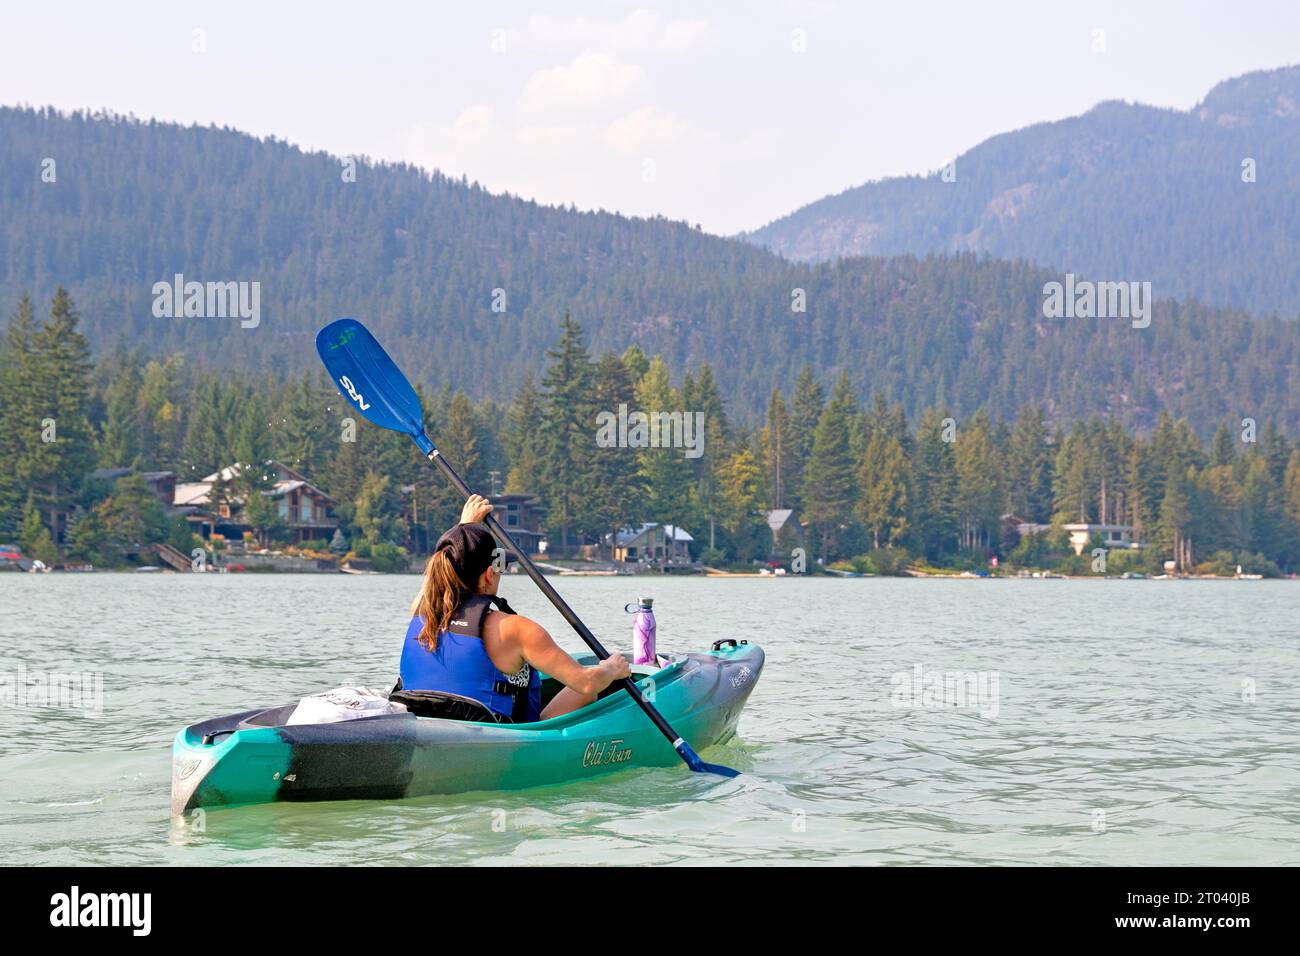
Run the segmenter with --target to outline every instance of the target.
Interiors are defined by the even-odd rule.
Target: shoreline
[[[700,570],[642,571],[557,569],[553,567],[542,570],[547,577],[617,578],[641,578],[686,577],[713,580],[738,579],[896,579],[986,581],[1040,581],[1055,580],[1078,581],[1219,581],[1224,582],[1291,581],[1300,580],[1298,575],[1260,576],[1229,576],[1196,574],[1125,577],[1121,575],[1071,575],[1053,572],[978,575],[968,572],[940,573],[910,570],[898,575],[859,573],[846,574],[829,571],[778,574],[705,568]],[[23,571],[16,568],[0,569],[0,573],[27,574],[86,575],[130,574],[175,575],[203,574],[264,576],[269,575],[310,575],[397,576],[420,577],[420,570],[382,572],[373,570],[335,568],[329,569],[279,568],[264,566],[229,568],[210,568],[205,571],[180,571],[170,568],[149,566],[130,568],[59,568]],[[525,576],[520,572],[512,572],[510,576]]]

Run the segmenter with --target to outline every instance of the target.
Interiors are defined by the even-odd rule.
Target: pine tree
[[[703,444],[701,456],[691,460],[695,474],[695,509],[709,524],[709,548],[715,548],[716,491],[717,475],[720,464],[728,458],[731,441],[731,428],[726,415],[725,404],[719,392],[710,367],[706,362],[701,367],[698,378],[687,377],[682,390],[683,414],[696,417],[703,416],[704,434],[695,438]]]
[[[814,432],[811,452],[804,470],[802,493],[804,515],[817,532],[821,558],[828,559],[833,554],[845,524],[851,520],[853,505],[856,495],[854,462],[850,445],[852,428],[857,410],[857,400],[846,375],[842,373],[830,401],[824,409]]]
[[[1085,523],[1090,522],[1096,484],[1092,467],[1093,461],[1089,453],[1087,434],[1083,423],[1076,423],[1059,447],[1054,466],[1054,487],[1055,519],[1061,523]]]
[[[963,427],[956,442],[955,461],[959,485],[957,501],[957,510],[962,526],[964,547],[990,549],[1000,538],[1000,521],[1005,499],[1001,477],[1002,465],[998,459],[990,437],[990,428],[985,418],[978,416]]]
[[[747,448],[737,451],[720,464],[718,475],[718,517],[733,542],[737,558],[750,559],[761,556],[769,550],[769,531],[759,514],[763,489],[763,476],[753,452]]]
[[[857,481],[859,492],[855,510],[858,519],[871,534],[873,548],[899,546],[910,531],[911,481],[910,467],[902,444],[894,434],[883,427],[874,428],[871,439],[858,470]]]
[[[1291,451],[1290,444],[1278,428],[1275,422],[1270,419],[1265,426],[1260,444],[1260,450],[1263,454],[1268,464],[1270,475],[1274,484],[1280,486],[1284,480],[1285,472]],[[1185,422],[1179,423],[1186,426]]]
[[[1234,464],[1236,460],[1236,444],[1231,430],[1227,424],[1223,422],[1216,431],[1213,439],[1211,457],[1211,463],[1216,466]]]
[[[788,478],[786,482],[788,506],[797,510],[805,510],[802,498],[804,483],[804,472],[812,450],[816,429],[821,417],[825,403],[824,389],[814,376],[811,366],[804,366],[798,376],[791,404]]]
[[[1173,465],[1166,478],[1163,497],[1160,508],[1160,522],[1158,540],[1163,551],[1171,556],[1179,571],[1190,570],[1190,549],[1186,534],[1189,523],[1189,504],[1186,486],[1186,472]]]
[[[642,447],[639,452],[639,470],[647,490],[646,518],[651,521],[693,527],[698,530],[697,516],[692,507],[694,479],[693,467],[683,448],[671,447],[670,436],[661,433],[659,447]],[[662,358],[655,356],[636,390],[637,405],[646,415],[669,414],[683,411],[681,394],[670,386],[668,369]]]
[[[27,384],[34,380],[36,362],[34,341],[37,329],[31,299],[24,295],[10,321],[0,348],[0,462],[4,463],[0,470],[0,539],[16,539],[23,524],[27,493],[26,477],[32,472],[24,459],[39,439],[41,414],[38,408],[36,394]]]
[[[506,415],[503,437],[509,452],[510,465],[506,480],[506,491],[518,493],[538,493],[542,479],[542,461],[545,445],[543,437],[543,402],[532,372],[527,370]]]
[[[236,400],[234,390],[224,388],[217,376],[210,376],[191,391],[189,423],[182,446],[180,476],[181,481],[198,481],[235,461],[237,457],[233,435],[236,425],[234,418]]]
[[[634,387],[642,380],[649,368],[650,360],[638,345],[634,344],[626,349],[622,356],[623,363],[627,369]]]
[[[790,417],[780,390],[774,387],[769,400],[765,426],[759,440],[767,487],[766,497],[772,508],[781,509],[786,508],[787,484],[789,480],[791,429]]]
[[[918,545],[927,558],[935,560],[956,546],[958,531],[957,508],[958,482],[952,441],[945,440],[950,433],[944,424],[948,416],[937,409],[928,409],[918,422],[914,465],[916,512],[915,528]]]
[[[1249,533],[1249,549],[1260,554],[1279,554],[1285,547],[1282,538],[1285,528],[1285,512],[1282,499],[1282,482],[1274,483],[1273,470],[1266,450],[1261,449],[1249,456],[1246,471],[1241,490],[1241,503]]]
[[[1289,459],[1284,482],[1284,499],[1287,512],[1292,522],[1300,526],[1300,448],[1293,450]]]
[[[140,423],[140,403],[141,379],[138,363],[132,358],[128,358],[111,381],[106,391],[106,416],[98,445],[98,459],[101,467],[136,467],[141,458],[145,442]]]
[[[481,449],[484,443],[480,423],[468,398],[462,391],[456,391],[446,407],[446,419],[439,429],[438,446],[472,491],[487,496],[491,494],[488,475]],[[456,523],[464,503],[461,495],[446,480],[426,468],[420,480],[414,483],[414,491],[423,502],[419,512],[420,525],[432,543],[442,532]]]
[[[53,566],[57,561],[58,553],[48,529],[42,519],[39,511],[34,503],[30,501],[24,511],[19,536],[20,547],[28,558],[41,561],[48,566]]]
[[[1030,521],[1040,522],[1048,520],[1053,510],[1052,485],[1054,475],[1052,450],[1048,443],[1048,434],[1042,409],[1037,405],[1023,408],[1009,438],[1007,467],[1009,506],[1011,512]]]
[[[175,470],[181,459],[182,430],[181,395],[184,360],[180,354],[173,354],[164,361],[152,360],[146,363],[141,376],[138,409],[138,417],[142,430],[142,447],[148,450],[144,465],[154,469]]]
[[[609,535],[611,560],[619,530],[634,523],[646,506],[645,486],[635,449],[613,445],[609,447],[595,447],[592,452],[591,491],[583,519],[583,527],[600,540]],[[595,403],[600,410],[616,417],[620,404],[629,405],[636,401],[631,372],[622,358],[610,352],[599,360],[595,369],[593,384]]]
[[[79,487],[86,474],[94,467],[93,431],[88,416],[91,365],[87,343],[78,329],[79,317],[70,295],[64,288],[57,289],[49,317],[32,336],[32,375],[22,384],[35,399],[38,419],[19,423],[19,436],[32,442],[18,462],[19,477],[28,483],[35,506],[47,516],[47,522],[56,545],[62,538]]]
[[[149,488],[143,478],[137,475],[129,475],[118,480],[113,489],[113,494],[98,505],[97,509],[104,532],[106,545],[118,551],[131,550],[159,543],[167,539],[168,521],[165,508]]]
[[[323,463],[331,433],[331,417],[327,409],[332,404],[332,397],[322,389],[319,373],[311,372],[290,381],[282,398],[272,428],[274,457],[301,473],[311,476],[317,473]]]
[[[546,352],[551,362],[543,379],[545,398],[543,421],[545,444],[541,469],[546,488],[547,519],[550,530],[559,532],[558,549],[562,554],[568,552],[571,529],[580,521],[589,487],[590,459],[595,446],[594,409],[592,399],[592,365],[580,327],[567,313],[561,326],[561,337],[556,347]]]

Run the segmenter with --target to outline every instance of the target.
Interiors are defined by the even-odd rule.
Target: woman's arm
[[[517,645],[526,662],[533,667],[556,679],[579,694],[590,697],[598,694],[615,681],[631,675],[630,666],[624,657],[617,653],[594,666],[582,666],[557,644],[545,629],[530,619],[517,615],[509,615],[501,623],[501,634],[504,639]]]

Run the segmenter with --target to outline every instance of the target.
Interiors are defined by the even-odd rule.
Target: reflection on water
[[[1296,585],[1288,582],[576,579],[557,582],[607,645],[630,649],[630,621],[622,605],[647,592],[654,596],[662,648],[696,650],[725,635],[762,643],[769,660],[734,741],[705,755],[745,771],[734,781],[669,769],[634,770],[592,782],[519,792],[214,810],[179,821],[168,817],[171,736],[186,723],[351,682],[379,685],[393,678],[414,577],[103,575],[3,575],[0,674],[38,671],[103,672],[103,714],[40,706],[0,707],[0,859],[31,864],[765,862],[909,863],[1294,864],[1299,860],[1296,675],[1300,668]],[[526,580],[511,577],[506,592],[520,610],[542,620],[573,651],[582,647]]]

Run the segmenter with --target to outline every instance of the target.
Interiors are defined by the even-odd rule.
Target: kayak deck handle
[[[712,643],[712,651],[717,651],[721,650],[726,646],[737,647],[741,645],[747,645],[748,641],[743,639],[738,641],[733,638],[723,638]]]

